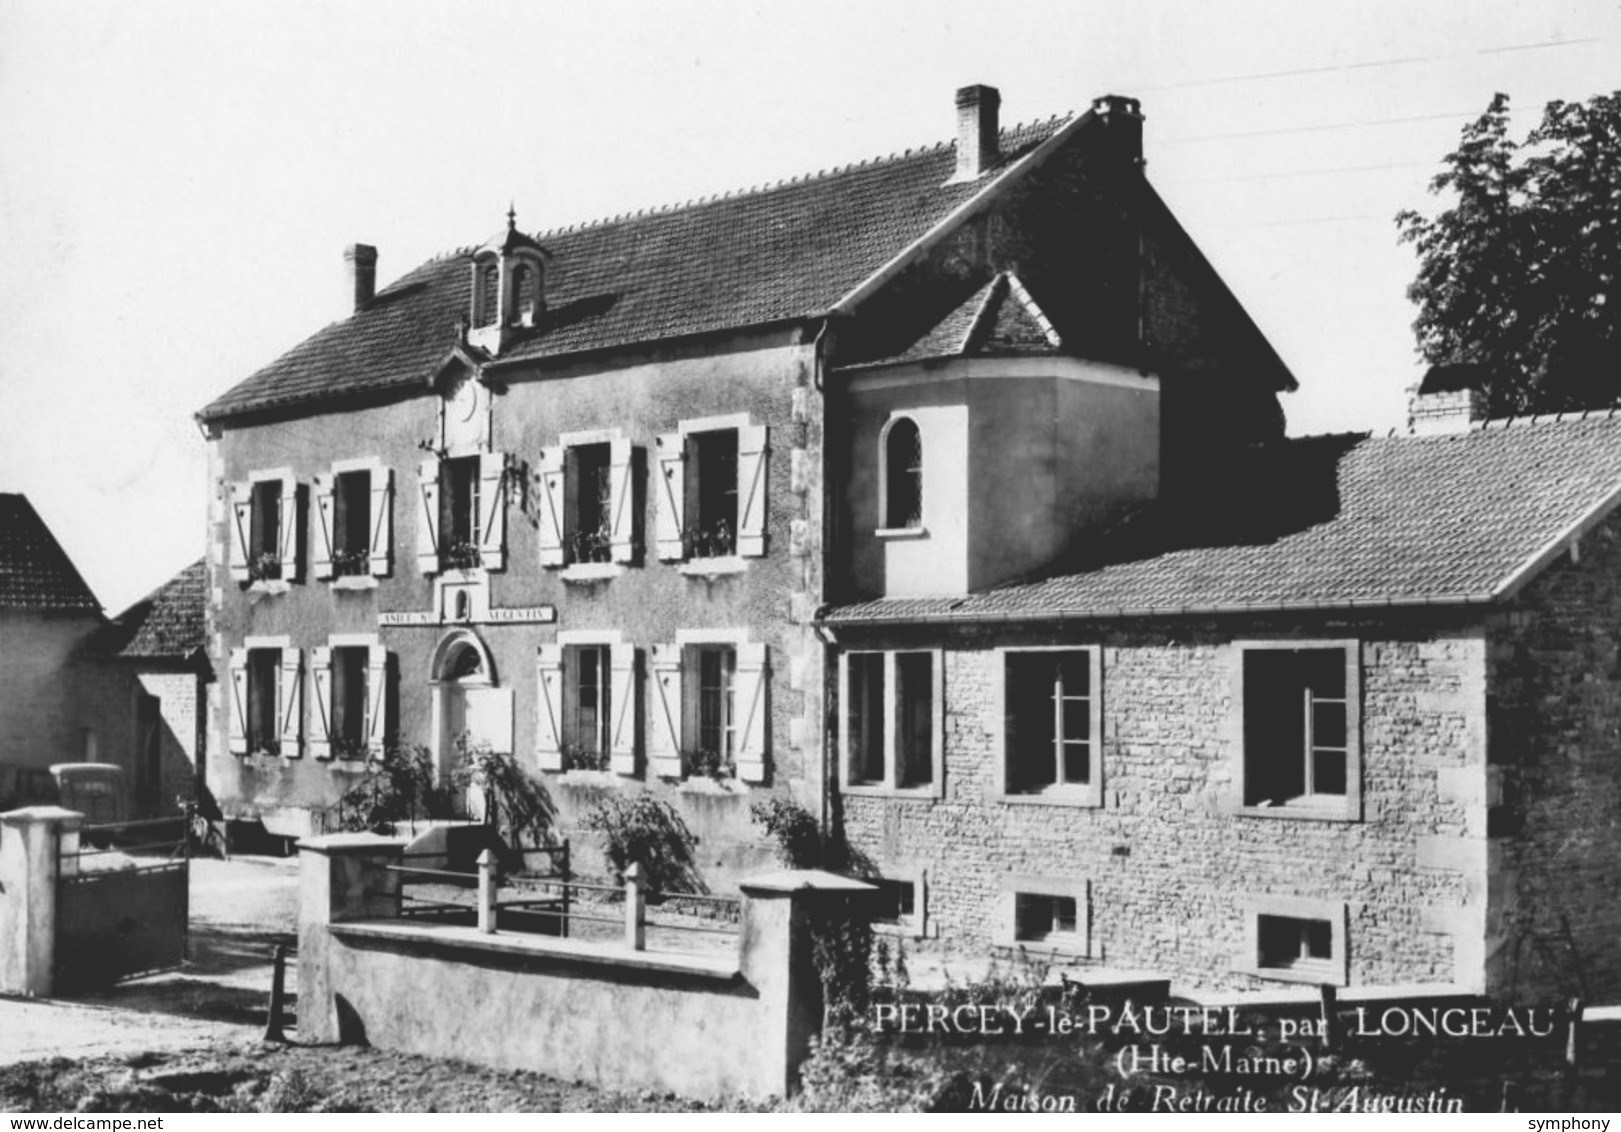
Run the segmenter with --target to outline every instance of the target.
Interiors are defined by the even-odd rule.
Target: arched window
[[[523,325],[532,325],[536,309],[536,273],[530,266],[520,264],[513,268],[513,290],[515,297],[514,313],[516,322]]]
[[[492,262],[479,266],[476,277],[477,293],[475,300],[474,326],[479,327],[497,324],[499,320],[499,298],[498,287],[499,269],[497,263]]]
[[[884,527],[888,529],[914,528],[922,526],[922,478],[923,458],[920,430],[911,418],[901,417],[894,420],[889,427],[884,442],[885,482]]]

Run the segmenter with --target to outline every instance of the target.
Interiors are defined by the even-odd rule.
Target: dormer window
[[[474,310],[472,316],[472,326],[481,328],[494,325],[498,322],[499,306],[499,263],[493,260],[476,265],[475,276]]]
[[[472,286],[469,343],[496,355],[510,340],[514,332],[536,326],[544,309],[544,250],[533,240],[516,229],[515,211],[509,210],[507,231],[476,250],[472,258]]]

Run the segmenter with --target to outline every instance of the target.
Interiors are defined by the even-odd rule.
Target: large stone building
[[[215,491],[207,562],[212,663],[209,779],[228,811],[291,834],[323,826],[369,754],[392,742],[426,746],[446,774],[468,740],[508,750],[545,779],[567,829],[599,798],[651,790],[679,807],[714,884],[764,858],[748,804],[764,792],[791,793],[874,863],[901,930],[1164,970],[1202,981],[1439,981],[1501,986],[1564,946],[1607,981],[1617,965],[1591,892],[1614,879],[1605,857],[1563,862],[1542,808],[1568,809],[1590,845],[1612,835],[1588,808],[1616,790],[1575,704],[1616,692],[1609,644],[1550,653],[1574,602],[1601,603],[1617,427],[1606,421],[1467,430],[1433,438],[1284,440],[1278,395],[1295,381],[1144,178],[1138,103],[1111,95],[1077,115],[1001,130],[994,89],[959,90],[955,142],[732,195],[531,236],[516,228],[423,265],[377,292],[373,248],[350,248],[355,310],[205,407]],[[1448,428],[1456,391],[1424,427]],[[1535,718],[1514,707],[1570,695]]]

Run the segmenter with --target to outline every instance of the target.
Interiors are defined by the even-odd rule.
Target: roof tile
[[[0,494],[0,608],[36,611],[64,611],[100,614],[100,604],[67,555],[25,496],[18,494]]]
[[[1427,437],[1336,436],[1303,438],[1249,449],[1225,467],[1209,469],[1195,490],[1145,508],[1088,542],[1088,551],[1048,577],[1014,583],[964,597],[879,599],[835,608],[828,619],[840,623],[998,618],[1093,617],[1227,611],[1251,607],[1342,607],[1486,600],[1594,511],[1621,500],[1621,417],[1607,416],[1503,422],[1464,433]]]

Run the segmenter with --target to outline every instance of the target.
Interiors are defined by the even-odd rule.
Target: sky
[[[1580,100],[1621,86],[1621,7],[1614,0],[1105,3],[1083,0],[731,2],[377,3],[96,0],[0,0],[0,491],[27,493],[110,613],[117,613],[204,552],[207,454],[193,414],[213,398],[350,308],[341,250],[356,241],[379,247],[379,286],[435,255],[500,231],[510,202],[529,232],[786,178],[952,137],[955,88],[977,82],[999,87],[1005,125],[1085,108],[1104,92],[1142,100],[1148,177],[1296,375],[1302,389],[1284,399],[1291,434],[1401,426],[1408,388],[1420,376],[1405,291],[1415,266],[1392,221],[1400,208],[1434,208],[1426,187],[1466,126],[1503,90],[1526,128],[1548,99]]]

